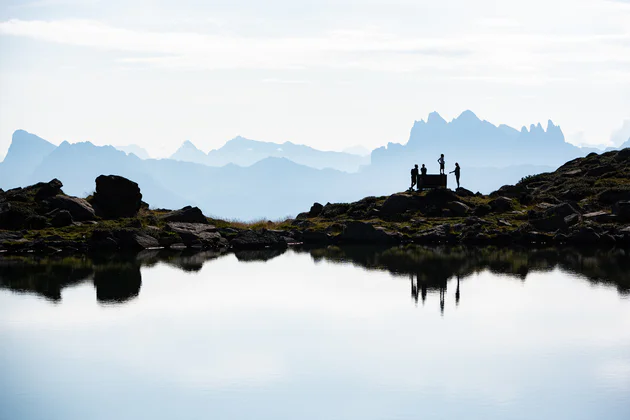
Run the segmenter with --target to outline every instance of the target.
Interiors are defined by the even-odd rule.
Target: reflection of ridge
[[[556,268],[584,277],[592,283],[614,285],[621,294],[630,293],[630,259],[628,251],[617,249],[607,251],[548,248],[540,250],[454,247],[432,248],[413,246],[384,248],[354,246],[296,250],[300,252],[309,252],[315,262],[323,260],[342,263],[349,263],[372,270],[386,270],[395,275],[405,275],[411,277],[412,298],[417,302],[420,296],[424,304],[429,290],[437,290],[440,294],[440,306],[443,311],[447,283],[448,279],[458,279],[455,294],[456,306],[460,300],[460,281],[477,272],[488,270],[495,274],[503,274],[524,280],[529,273],[537,271],[550,271]],[[140,294],[141,282],[141,267],[151,267],[161,262],[185,271],[199,271],[205,262],[227,255],[208,251],[203,252],[162,250],[148,250],[135,255],[111,255],[106,258],[97,256],[87,257],[18,257],[0,258],[0,288],[22,293],[33,293],[55,302],[61,300],[61,291],[65,287],[83,282],[93,278],[98,302],[124,302]],[[267,261],[280,255],[283,251],[265,250],[249,252],[239,252],[234,255],[240,261]]]
[[[238,260],[243,262],[264,261],[268,261],[281,255],[286,251],[283,249],[265,249],[263,250],[252,250],[236,251],[235,255]]]
[[[441,284],[445,287],[447,279],[457,276],[458,281],[484,270],[525,280],[529,273],[550,271],[556,268],[581,276],[594,283],[602,283],[616,286],[619,293],[630,293],[630,256],[628,250],[616,249],[605,251],[597,249],[551,248],[546,249],[480,248],[470,248],[462,246],[446,247],[425,247],[410,245],[401,247],[381,248],[355,246],[351,247],[331,247],[308,250],[314,261],[325,260],[342,263],[350,263],[369,269],[387,270],[394,275],[416,275],[418,285],[439,290]],[[460,300],[456,290],[456,303]],[[413,289],[412,294],[417,295],[417,290]]]

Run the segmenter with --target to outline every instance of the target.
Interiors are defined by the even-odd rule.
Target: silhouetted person
[[[441,154],[440,159],[439,157],[438,162],[440,165],[440,175],[444,175],[445,173],[445,163],[444,154]]]
[[[417,182],[417,187],[418,191],[421,191],[425,182],[425,177],[427,173],[427,169],[425,166],[425,164],[422,164],[422,166],[420,169],[421,174]]]
[[[410,190],[413,190],[414,186],[417,184],[418,178],[418,173],[419,173],[417,164],[416,163],[414,167],[411,171],[411,185]]]
[[[457,185],[458,188],[460,188],[460,167],[458,163],[456,163],[455,166],[455,170],[448,173],[455,173]]]

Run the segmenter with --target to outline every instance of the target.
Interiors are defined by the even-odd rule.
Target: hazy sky
[[[477,0],[428,1],[422,0],[154,0],[0,0],[0,157],[6,153],[13,130],[22,128],[55,142],[88,140],[98,144],[139,144],[157,157],[171,153],[187,138],[206,151],[238,135],[260,140],[303,143],[322,149],[340,149],[359,144],[372,149],[389,141],[406,142],[413,122],[436,110],[449,121],[467,109],[496,124],[505,123],[515,127],[552,119],[573,143],[608,144],[625,136],[617,133],[626,119],[630,121],[630,0]]]

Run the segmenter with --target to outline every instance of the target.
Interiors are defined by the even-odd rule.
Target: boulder
[[[121,249],[126,250],[138,251],[149,248],[155,248],[160,246],[158,240],[145,232],[130,229],[128,230],[121,230],[116,232],[115,234],[118,240],[117,243]]]
[[[618,202],[614,204],[612,209],[613,213],[613,214],[617,215],[620,220],[623,221],[630,221],[630,201],[618,201]]]
[[[448,224],[443,224],[427,230],[423,231],[417,235],[412,238],[415,243],[434,243],[447,242],[451,240],[452,235],[451,230],[451,226]]]
[[[184,208],[170,212],[160,216],[161,219],[168,222],[179,222],[190,223],[209,224],[208,220],[203,214],[201,210],[197,207],[186,206]]]
[[[463,203],[458,201],[453,202],[447,203],[446,207],[456,216],[460,217],[462,216],[466,216],[469,212],[470,214],[470,207]]]
[[[617,187],[613,188],[610,188],[603,191],[597,196],[599,203],[611,205],[619,201],[630,201],[630,188],[622,187]]]
[[[342,233],[337,238],[339,241],[347,243],[369,243],[386,244],[399,243],[402,238],[402,234],[395,232],[389,232],[381,227],[375,227],[368,223],[357,221],[351,221],[346,223]]]
[[[390,196],[385,200],[380,209],[380,214],[388,216],[404,213],[408,211],[417,211],[420,207],[420,202],[417,196],[400,192],[399,194],[394,194]]]
[[[514,210],[514,203],[512,199],[503,196],[499,196],[488,203],[493,212],[499,213],[503,213],[509,211]]]
[[[255,249],[271,248],[278,249],[284,249],[288,247],[286,240],[281,236],[273,232],[262,230],[264,231],[244,230],[238,233],[235,238],[230,241],[230,245],[236,250]]]
[[[475,196],[475,193],[467,189],[460,187],[458,187],[455,191],[456,195],[457,195],[460,197],[471,197]]]
[[[328,233],[320,231],[310,230],[312,229],[307,229],[302,233],[301,238],[302,242],[306,244],[326,244],[331,242],[331,237]]]
[[[52,227],[65,227],[71,225],[74,221],[72,216],[70,212],[66,210],[62,210],[55,212],[51,220]]]
[[[20,230],[29,227],[28,219],[36,215],[32,208],[23,205],[22,203],[2,203],[0,206],[0,229],[13,230]]]
[[[86,221],[95,219],[95,212],[92,206],[85,200],[80,198],[58,195],[48,200],[49,206],[52,209],[66,210],[70,213],[74,221]]]
[[[142,196],[138,184],[123,177],[115,175],[102,175],[96,178],[96,191],[92,199],[92,203],[98,215],[102,217],[112,219],[130,217],[134,217],[140,209],[142,204]]]
[[[214,225],[199,223],[173,222],[169,222],[165,228],[166,232],[172,232],[178,235],[183,243],[188,246],[192,246],[198,244],[215,247],[227,246],[227,242],[216,229]]]
[[[324,207],[322,204],[315,202],[311,207],[308,213],[307,212],[307,217],[311,218],[319,216],[322,212]]]
[[[35,200],[39,201],[50,198],[62,193],[61,189],[63,185],[59,180],[55,178],[47,183],[36,184],[39,188],[35,195]]]

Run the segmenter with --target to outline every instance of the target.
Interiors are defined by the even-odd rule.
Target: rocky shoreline
[[[133,181],[114,175],[97,177],[95,193],[85,199],[67,196],[62,190],[62,183],[58,180],[0,192],[0,253],[9,254],[33,253],[56,254],[131,251],[159,248],[189,248],[226,252],[232,250],[284,249],[295,244],[319,245],[372,244],[385,245],[414,244],[518,245],[523,246],[558,245],[609,247],[630,247],[630,148],[598,155],[594,153],[567,163],[554,172],[527,177],[514,186],[505,186],[487,196],[460,188],[456,190],[438,189],[425,192],[404,192],[382,197],[367,197],[354,203],[314,204],[309,211],[284,221],[247,224],[207,218],[198,207],[187,207],[177,210],[151,209],[143,202],[140,187]]]

